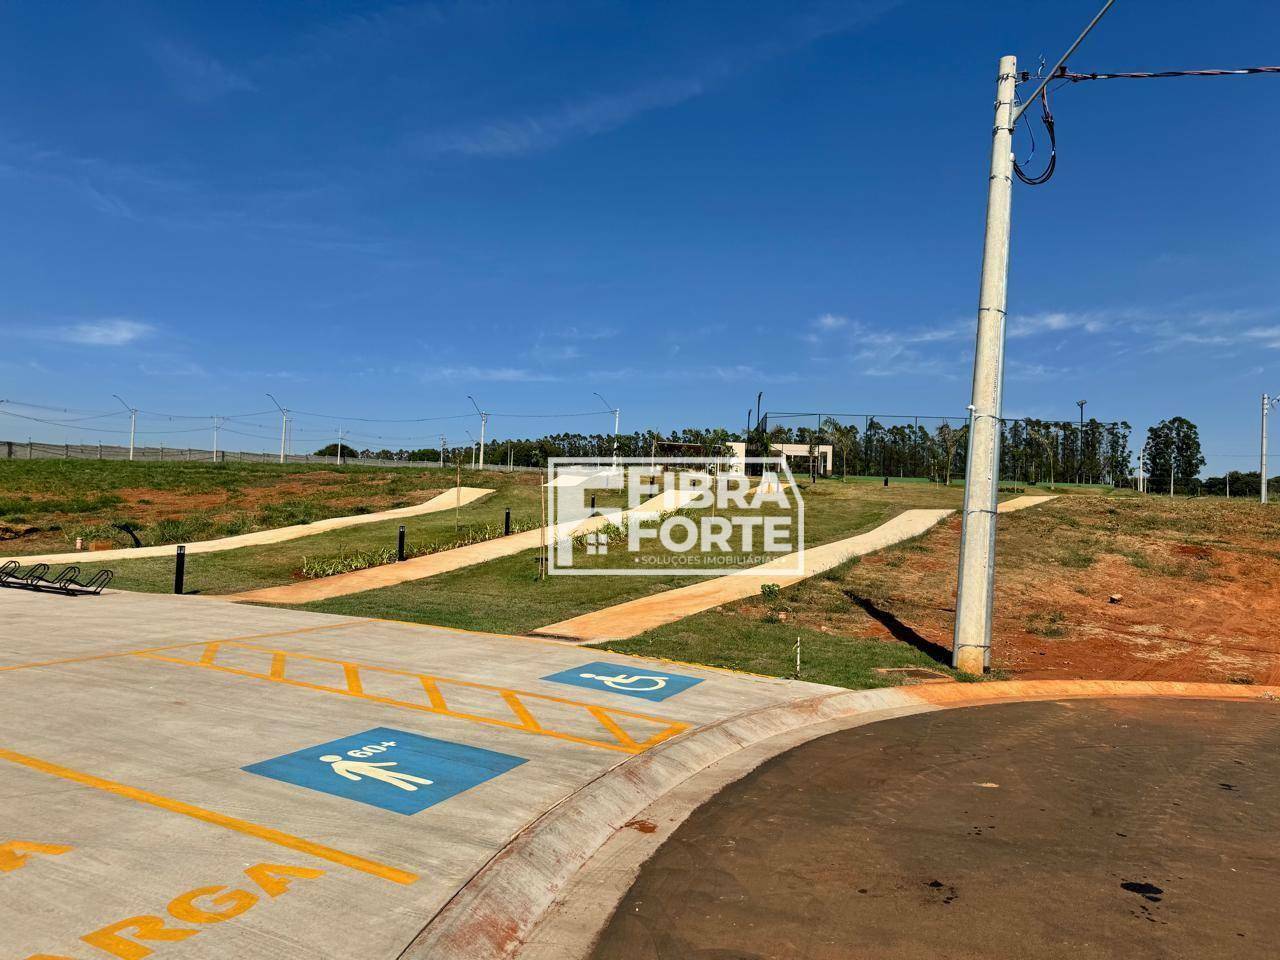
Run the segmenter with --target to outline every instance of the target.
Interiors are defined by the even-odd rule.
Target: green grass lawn
[[[289,583],[297,579],[304,557],[320,557],[395,546],[400,522],[406,526],[406,539],[409,549],[450,544],[469,529],[501,531],[505,510],[511,508],[513,524],[536,525],[540,519],[540,488],[537,474],[463,472],[462,485],[491,488],[494,492],[456,512],[451,510],[398,520],[382,521],[326,532],[285,542],[188,556],[186,566],[186,591],[210,594],[230,593]],[[80,565],[87,575],[105,566],[116,572],[115,588],[151,592],[170,592],[173,586],[174,561],[169,558],[116,561],[100,564],[89,563],[90,553]]]
[[[622,641],[598,645],[595,649],[720,667],[779,677],[795,677],[795,644],[799,638],[801,649],[800,680],[858,689],[899,685],[901,679],[876,673],[877,668],[927,667],[955,677],[960,676],[922,652],[907,644],[835,635],[807,626],[745,618],[718,608]]]
[[[144,545],[176,544],[415,504],[453,483],[454,473],[449,470],[294,464],[147,462],[76,460],[5,460],[0,460],[0,552],[15,555],[73,550],[76,537],[114,547],[130,547],[135,541],[119,526],[131,527]]]
[[[549,576],[539,581],[536,550],[427,579],[307,604],[304,609],[355,616],[374,616],[482,631],[522,633],[588,612],[690,583],[702,578],[677,575],[623,576]],[[804,487],[806,545],[812,546],[865,532],[908,508],[958,507],[961,499],[960,489],[927,484],[896,484],[886,488],[827,480]],[[582,565],[608,566],[615,558],[583,559]]]

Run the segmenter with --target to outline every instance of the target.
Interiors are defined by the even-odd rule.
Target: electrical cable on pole
[[[1046,96],[1050,82],[1070,83],[1101,79],[1280,74],[1280,67],[1253,67],[1234,70],[1196,70],[1141,73],[1077,74],[1068,72],[1065,64],[1116,1],[1108,0],[1048,73],[1035,77],[1018,73],[1014,56],[1001,57],[998,74],[986,225],[974,369],[969,450],[963,511],[952,665],[966,673],[980,673],[989,666],[995,565],[995,520],[999,475],[1001,406],[1010,236],[1012,180],[1015,175],[1031,185],[1046,182],[1056,165],[1056,136]],[[1022,175],[1012,157],[1012,133],[1023,113],[1038,100],[1042,100],[1042,115],[1050,135],[1051,153],[1048,169],[1037,176]],[[1034,79],[1040,82],[1027,101],[1015,104],[1017,83]],[[1171,495],[1174,478],[1171,464]]]

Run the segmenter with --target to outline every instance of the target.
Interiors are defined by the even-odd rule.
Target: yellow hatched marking
[[[526,728],[535,731],[540,729],[540,725],[513,691],[503,691],[502,696],[504,700]],[[610,728],[606,724],[606,729]]]
[[[202,654],[200,662],[205,665],[212,664],[221,646],[221,642],[215,642],[208,645]]]
[[[285,658],[283,653],[278,652],[273,655],[270,673],[271,680],[279,680],[284,678],[285,670]]]
[[[445,701],[434,679],[429,677],[423,676],[420,680],[428,697],[430,703],[433,709],[440,711],[444,711],[447,709]]]
[[[358,665],[351,663],[343,663],[344,675],[349,693],[354,696],[363,696],[363,684],[359,675],[359,669]],[[283,652],[276,652],[283,656]]]
[[[272,669],[266,673],[216,663],[217,649],[210,653],[208,647],[198,661],[144,651],[133,654],[139,657],[268,681],[486,724],[628,754],[639,753],[688,729],[689,723],[612,707],[600,706],[550,695],[366,664],[361,664],[292,651],[283,651],[241,642],[220,641],[212,646],[255,650],[272,656]],[[487,716],[449,708],[441,691],[442,686],[463,687],[496,693],[519,720]],[[537,706],[546,703],[581,709],[597,722],[607,736],[591,737],[554,729],[539,722],[534,715]],[[360,672],[379,673],[417,678],[427,696],[427,703],[409,701],[365,692]],[[327,685],[286,677],[283,665],[276,676],[275,664],[282,658],[286,664],[289,658],[331,664],[342,668],[346,686]],[[625,732],[615,718],[628,718],[659,725],[659,729],[645,741],[638,741]]]
[[[632,747],[637,746],[636,741],[628,734],[600,707],[593,706],[588,708],[590,713],[623,744]]]

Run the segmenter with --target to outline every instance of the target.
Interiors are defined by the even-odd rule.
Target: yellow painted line
[[[445,701],[434,679],[425,676],[420,678],[422,684],[430,702],[433,708],[442,711],[447,709]]]
[[[541,729],[541,726],[513,691],[506,690],[501,693],[504,700],[526,728],[536,731]],[[615,729],[617,724],[608,724],[606,728]]]
[[[0,759],[86,786],[241,833],[400,884],[412,884],[420,878],[416,874],[319,844],[273,829],[79,771],[33,757],[0,748]]]
[[[282,653],[286,656],[334,665],[342,669],[346,687],[327,685],[284,677],[274,678],[270,674],[198,660],[186,659],[149,652],[141,652],[136,655],[141,658],[220,672],[344,696],[516,730],[624,753],[638,753],[689,728],[690,724],[672,719],[610,707],[603,707],[546,694],[509,689],[476,682],[422,674],[410,671],[367,664],[358,664],[326,657],[289,651],[279,651],[249,643],[235,642],[234,646],[271,655]],[[530,704],[538,702],[556,703],[584,710],[602,726],[614,740],[593,739],[548,728],[538,723],[529,710]],[[455,710],[448,707],[439,689],[440,684],[461,686],[494,693],[503,699],[521,722]],[[412,702],[364,692],[360,671],[411,677],[421,681],[430,704]],[[612,715],[637,719],[664,727],[641,744],[620,730],[616,723],[603,723],[597,710]],[[511,705],[508,694],[519,698],[520,708]]]
[[[589,708],[589,712],[616,737],[626,746],[637,747],[636,741],[629,735],[605,712],[601,708],[593,706]]]
[[[343,663],[344,677],[347,683],[349,692],[355,696],[364,696],[363,685],[359,673],[359,667],[353,663]]]
[[[258,633],[213,641],[206,639],[183,643],[141,649],[32,662],[5,666],[0,666],[0,672],[135,656],[151,653],[213,644],[232,643],[291,636],[298,634],[349,627],[376,621],[363,619],[332,624],[315,625],[287,630]]]

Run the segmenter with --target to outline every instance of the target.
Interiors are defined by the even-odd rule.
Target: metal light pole
[[[213,430],[213,461],[215,464],[218,460],[218,437],[220,425],[220,417],[215,414],[212,418]]]
[[[445,459],[446,437],[443,433],[440,437],[440,462],[442,469],[445,465]]]
[[[1078,448],[1078,458],[1077,485],[1083,484],[1084,473],[1083,450],[1084,410],[1087,400],[1078,400],[1077,403],[1080,413],[1079,421]]]
[[[1261,439],[1260,472],[1260,483],[1261,487],[1260,502],[1264,504],[1269,503],[1269,496],[1267,482],[1268,426],[1269,409],[1273,406],[1280,403],[1280,397],[1271,397],[1264,392],[1262,400]]]
[[[468,395],[468,398],[472,403],[480,417],[480,428],[479,457],[478,466],[480,470],[484,470],[485,434],[485,430],[489,414],[482,411],[472,395]]]
[[[337,465],[340,466],[343,464],[343,428],[338,428],[337,443]]]
[[[113,397],[118,400],[130,415],[130,430],[129,453],[129,460],[132,461],[134,457],[136,422],[137,409],[130,406],[118,394],[113,394]]]
[[[279,461],[283,465],[286,460],[286,445],[288,421],[288,413],[287,409],[282,407],[271,394],[267,393],[268,398],[275,404],[282,415],[282,428]]]
[[[598,397],[602,402],[607,410],[612,412],[615,420],[612,451],[613,464],[616,468],[618,459],[618,442],[620,411],[620,408],[612,408],[608,402],[600,393],[596,392],[593,394]]]

